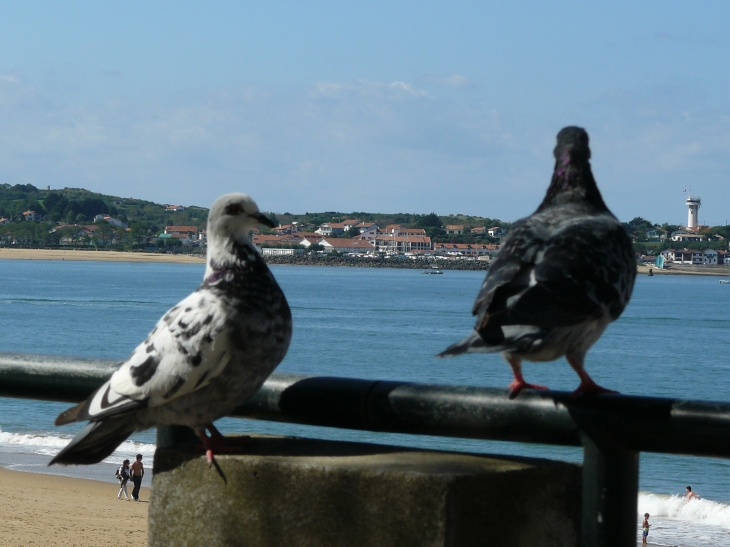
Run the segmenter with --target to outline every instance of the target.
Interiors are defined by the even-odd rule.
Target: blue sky
[[[655,222],[685,223],[685,188],[702,197],[701,222],[724,225],[730,217],[730,41],[727,35],[730,7],[727,2],[458,2],[194,2],[30,2],[0,3],[0,183],[31,183],[41,187],[76,187],[169,203],[207,206],[224,191],[249,192],[264,210],[280,212],[344,211],[465,213],[515,220],[534,211],[550,179],[555,134],[564,125],[583,125],[591,136],[594,173],[610,209],[624,221],[641,215]]]

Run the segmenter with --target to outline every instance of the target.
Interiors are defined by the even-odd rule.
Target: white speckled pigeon
[[[56,420],[56,425],[85,420],[90,422],[49,464],[89,464],[98,462],[109,455],[135,431],[161,425],[184,425],[192,427],[201,439],[210,464],[216,443],[221,446],[224,439],[211,422],[229,413],[257,391],[286,354],[291,338],[292,324],[291,313],[284,294],[250,240],[249,232],[257,223],[273,227],[273,222],[260,212],[255,202],[246,194],[228,194],[217,199],[210,210],[207,227],[208,240],[207,265],[202,285],[163,316],[146,339],[121,366],[88,400],[61,413]]]
[[[587,351],[599,338],[609,323],[618,318],[630,300],[636,273],[636,266],[631,241],[621,225],[605,205],[591,172],[589,138],[583,128],[567,127],[558,132],[554,154],[556,162],[552,180],[542,203],[532,215],[515,222],[505,237],[498,255],[491,266],[473,307],[477,320],[473,333],[445,350],[440,357],[468,352],[499,352],[512,368],[515,380],[509,386],[511,399],[525,388],[542,389],[546,387],[526,383],[521,372],[522,361],[552,361],[564,355],[582,382],[573,394],[609,392],[593,381],[584,369],[584,359]]]

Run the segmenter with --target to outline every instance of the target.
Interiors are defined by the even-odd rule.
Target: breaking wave
[[[638,499],[639,514],[649,513],[653,517],[664,517],[725,528],[730,530],[730,506],[725,504],[704,499],[688,501],[683,495],[664,495],[641,492]]]
[[[8,432],[3,432],[0,428],[0,451],[7,452],[30,452],[43,455],[54,456],[71,441],[72,436],[68,435],[14,433]],[[117,449],[111,457],[115,455],[126,455],[140,453],[144,455],[153,455],[156,447],[155,444],[130,441],[124,441]],[[116,459],[110,461],[116,461]]]

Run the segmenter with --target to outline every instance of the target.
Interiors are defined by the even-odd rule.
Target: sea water
[[[469,332],[473,325],[471,305],[483,279],[483,273],[447,271],[441,276],[423,275],[420,270],[275,266],[271,268],[287,296],[295,319],[292,346],[278,371],[375,379],[502,387],[511,382],[511,371],[498,355],[469,355],[443,360],[433,356]],[[199,284],[205,269],[202,265],[0,260],[0,351],[79,356],[123,360],[148,333],[160,316]],[[626,394],[730,401],[730,347],[728,306],[730,289],[710,276],[639,276],[631,304],[588,353],[585,366],[597,383]],[[646,454],[641,455],[639,513],[651,513],[650,543],[687,546],[730,546],[730,460]],[[101,465],[47,468],[47,462],[83,425],[53,426],[54,417],[69,405],[49,402],[0,398],[0,466],[19,470],[66,474],[114,482],[113,471],[120,461],[141,452],[149,466],[154,449],[154,431],[135,434]],[[395,444],[436,449],[552,458],[579,462],[583,452],[576,448],[363,432],[225,418],[216,423],[223,432],[256,432]],[[564,360],[543,364],[525,363],[524,373],[528,381],[545,384],[556,390],[573,390],[579,380]],[[680,495],[688,484],[704,499],[688,502]]]

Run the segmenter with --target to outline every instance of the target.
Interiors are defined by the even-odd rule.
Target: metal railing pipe
[[[590,426],[613,438],[628,450],[702,456],[730,457],[730,404],[615,395],[573,398],[571,392],[525,391],[512,401],[504,389],[450,386],[277,374],[271,376],[258,393],[234,412],[236,416],[266,420],[363,430],[576,446],[581,446],[580,430]]]
[[[36,399],[73,403],[77,403],[84,400],[109,378],[119,365],[119,361],[56,356],[10,353],[0,353],[0,396]]]
[[[514,400],[508,399],[506,390],[500,389],[326,377],[311,377],[288,374],[273,374],[257,394],[238,408],[232,415],[247,418],[362,430],[575,446],[582,446],[580,431],[593,429],[609,436],[628,450],[658,452],[700,456],[730,457],[730,404],[724,403],[613,395],[573,399],[570,393],[526,391]],[[86,398],[111,375],[115,367],[113,361],[0,353],[0,396],[78,402]]]

